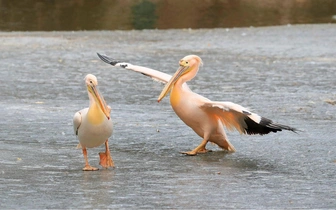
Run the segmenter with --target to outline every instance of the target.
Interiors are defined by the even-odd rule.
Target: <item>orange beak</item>
[[[168,93],[179,78],[185,73],[188,68],[189,70],[189,66],[185,66],[181,64],[181,62],[180,61],[180,66],[172,77],[169,81],[165,86],[158,98],[158,102],[160,102]]]
[[[106,116],[109,121],[110,118],[110,114],[111,108],[108,106],[107,105],[103,97],[100,93],[99,89],[94,85],[92,84],[87,86],[88,90],[89,91],[91,92],[102,111]]]

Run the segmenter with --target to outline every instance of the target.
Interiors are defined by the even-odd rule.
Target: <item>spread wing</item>
[[[112,59],[104,55],[97,53],[98,57],[103,61],[113,66],[117,66],[130,70],[141,73],[144,75],[151,77],[153,80],[161,82],[165,84],[166,83],[170,80],[172,76],[168,74],[155,70],[145,67],[134,65],[128,63],[115,60]]]
[[[209,112],[217,116],[226,127],[230,130],[236,129],[241,133],[250,135],[254,134],[258,134],[262,135],[267,134],[271,132],[275,132],[285,130],[296,132],[296,129],[288,126],[275,123],[271,120],[260,116],[257,114],[251,112],[245,108],[237,104],[230,102],[206,102],[200,107],[205,111]]]

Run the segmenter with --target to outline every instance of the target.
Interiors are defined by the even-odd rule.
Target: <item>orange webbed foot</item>
[[[204,148],[204,149],[199,150],[197,153],[198,154],[204,154],[210,152],[212,152],[212,150],[209,150]]]
[[[86,171],[95,171],[100,169],[93,167],[89,165],[85,165],[85,167],[81,170]]]
[[[197,155],[197,152],[193,151],[189,151],[187,152],[181,152],[181,154],[184,154],[188,156],[193,156]]]
[[[114,163],[111,157],[110,153],[102,152],[99,153],[100,158],[100,162],[99,164],[103,167],[105,168],[114,167]]]
[[[181,154],[184,154],[190,156],[194,156],[198,154],[204,154],[210,152],[212,152],[212,150],[207,150],[209,149],[201,148],[203,149],[189,151],[187,152],[181,152]]]
[[[201,144],[191,151],[185,152],[180,152],[183,154],[190,156],[194,156],[198,154],[199,153],[205,153],[210,151],[205,148],[207,143],[208,143],[208,140],[204,139],[203,140],[201,143]]]

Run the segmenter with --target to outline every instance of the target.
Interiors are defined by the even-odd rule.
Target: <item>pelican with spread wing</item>
[[[89,165],[87,154],[87,148],[97,147],[105,143],[105,152],[99,153],[100,157],[100,165],[106,168],[115,166],[111,157],[108,143],[108,139],[112,134],[113,127],[112,122],[110,115],[111,108],[107,105],[103,97],[100,93],[97,87],[98,83],[97,79],[93,74],[88,74],[85,78],[85,83],[87,87],[88,94],[90,102],[90,106],[75,113],[73,120],[74,132],[78,137],[79,141],[79,145],[82,149],[85,161],[85,167],[82,169],[85,171],[93,171],[99,169]]]
[[[224,126],[229,130],[235,129],[242,134],[258,134],[262,135],[283,130],[287,130],[295,132],[295,128],[275,123],[268,119],[260,116],[237,104],[230,102],[224,102],[212,101],[202,96],[191,91],[186,83],[195,77],[202,63],[201,57],[194,55],[189,55],[183,58],[179,62],[179,68],[173,76],[161,72],[144,67],[133,65],[129,63],[116,61],[105,56],[98,54],[100,59],[109,64],[138,72],[157,80],[166,84],[164,88],[159,96],[158,103],[170,92],[170,102],[173,109],[178,116],[183,122],[194,130],[204,140],[195,149],[181,153],[188,155],[195,155],[199,153],[204,153],[208,152],[206,146],[208,142],[212,142],[216,144],[221,148],[231,152],[235,152],[235,148],[229,141],[224,130]]]

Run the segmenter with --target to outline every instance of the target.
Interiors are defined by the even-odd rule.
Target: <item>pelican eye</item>
[[[91,85],[93,83],[91,79],[90,81]]]

